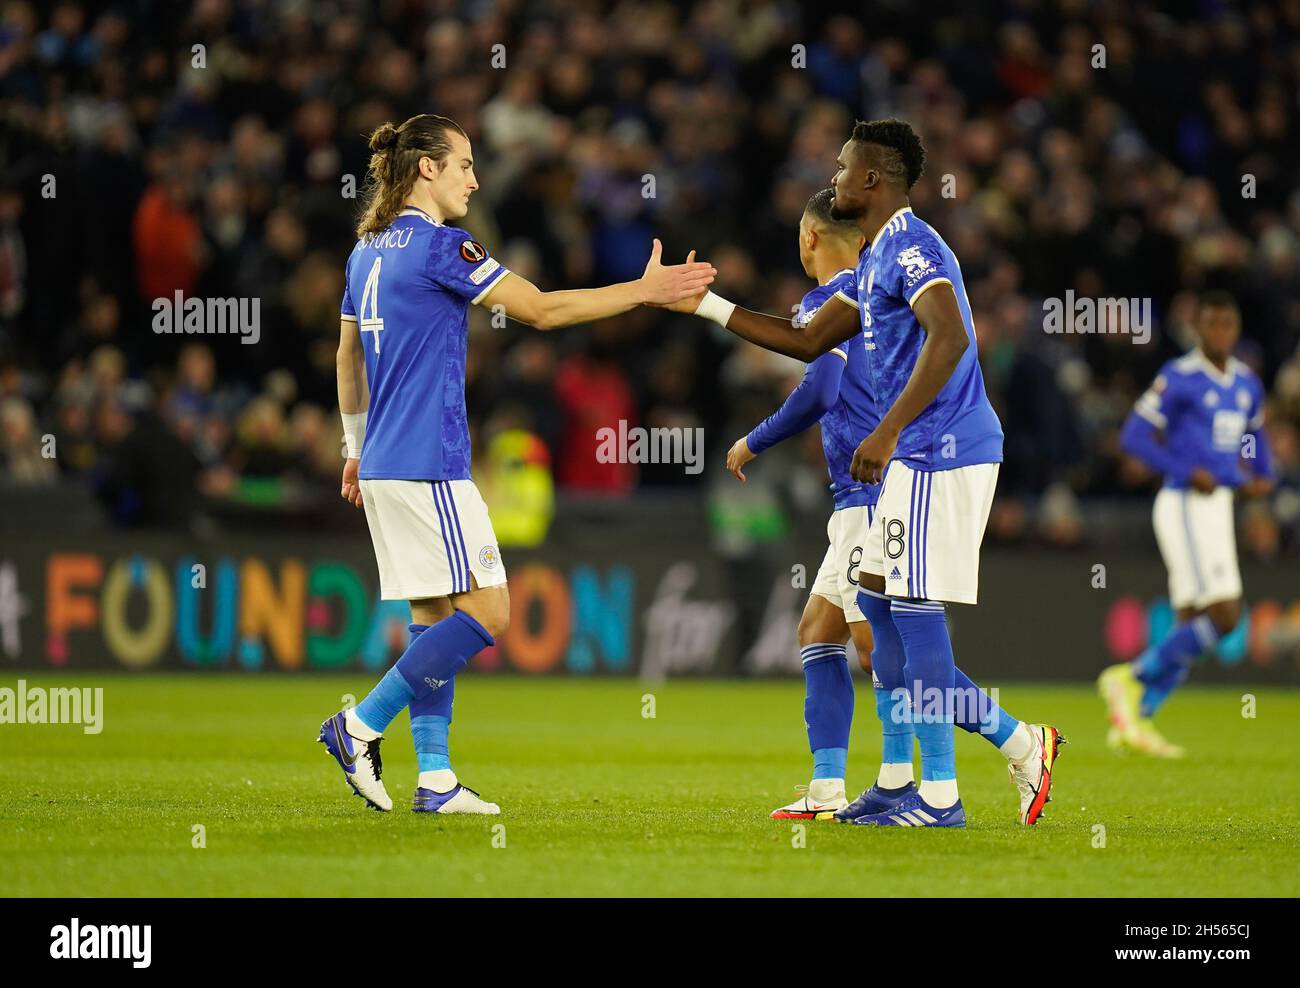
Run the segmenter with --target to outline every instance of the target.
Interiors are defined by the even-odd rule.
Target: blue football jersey
[[[1003,434],[1000,422],[986,395],[979,362],[971,310],[956,256],[935,230],[904,207],[888,220],[859,261],[857,272],[859,298],[868,369],[868,385],[882,416],[899,397],[912,373],[926,336],[911,307],[925,291],[938,284],[949,284],[955,293],[970,344],[951,376],[936,398],[901,432],[894,457],[919,470],[944,470],[975,464],[1003,461]]]
[[[1166,450],[1180,469],[1165,476],[1166,487],[1187,488],[1189,474],[1198,466],[1210,471],[1219,485],[1239,487],[1245,478],[1242,467],[1243,436],[1263,427],[1265,391],[1261,380],[1241,361],[1230,357],[1225,371],[1219,371],[1199,349],[1166,363],[1150,387],[1137,402],[1133,411],[1164,432]]]
[[[857,447],[879,422],[879,414],[867,382],[867,355],[862,334],[856,334],[819,359],[843,359],[845,364],[837,400],[819,419],[822,443],[836,508],[876,504],[880,485],[861,484],[851,477],[850,466]],[[858,308],[856,273],[847,268],[825,284],[816,287],[805,295],[794,318],[799,326],[807,325],[826,301],[835,297]]]
[[[359,473],[361,479],[457,480],[470,478],[470,446],[464,395],[468,305],[479,301],[509,272],[464,230],[438,223],[421,210],[408,205],[386,231],[359,239],[348,260],[340,318],[358,321],[370,395]]]

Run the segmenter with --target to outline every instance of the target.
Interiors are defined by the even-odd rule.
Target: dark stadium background
[[[1229,289],[1244,311],[1242,357],[1266,380],[1279,490],[1238,511],[1250,621],[1204,676],[1295,679],[1300,629],[1300,142],[1300,3],[1044,3],[808,5],[790,2],[201,2],[5,3],[0,18],[0,650],[17,667],[379,668],[401,646],[402,615],[373,603],[375,576],[363,517],[338,499],[340,431],[333,386],[342,273],[366,159],[364,135],[380,122],[430,110],[454,117],[472,137],[481,187],[463,224],[508,266],[551,290],[636,278],[655,235],[673,258],[693,248],[719,267],[718,291],[745,306],[786,313],[809,286],[798,266],[794,231],[807,196],[828,184],[835,155],[856,117],[905,116],[922,135],[930,158],[912,201],[960,256],[977,323],[985,378],[1007,433],[1006,455],[987,539],[981,607],[952,609],[958,650],[987,675],[1086,680],[1112,657],[1134,654],[1161,619],[1164,580],[1148,522],[1154,482],[1117,453],[1117,426],[1161,363],[1190,346],[1189,319],[1199,290]],[[743,488],[721,469],[727,447],[773,408],[800,377],[800,365],[740,343],[703,321],[648,310],[547,336],[473,311],[467,393],[477,465],[512,574],[516,628],[479,667],[531,671],[680,673],[797,670],[793,625],[821,557],[830,503],[816,430],[760,457]],[[190,297],[260,299],[260,342],[154,334],[150,303],[179,291]],[[618,423],[704,429],[707,466],[599,464],[595,430]],[[1042,300],[1076,295],[1152,299],[1153,337],[1047,335]]]

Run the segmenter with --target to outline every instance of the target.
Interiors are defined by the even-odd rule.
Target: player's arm
[[[970,343],[952,285],[946,280],[931,282],[929,287],[912,300],[912,309],[926,337],[911,374],[903,390],[872,433],[857,448],[851,466],[851,476],[860,482],[879,483],[896,447],[899,435],[936,397],[949,380]]]
[[[1242,461],[1249,478],[1241,487],[1241,492],[1247,496],[1261,496],[1272,492],[1276,485],[1270,446],[1265,426],[1264,400],[1261,392],[1257,398],[1243,443]]]
[[[861,331],[859,309],[843,303],[837,305],[823,304],[805,327],[798,328],[788,319],[736,307],[722,325],[729,331],[741,338],[770,350],[810,362]]]
[[[1178,415],[1179,403],[1168,372],[1162,371],[1138,400],[1121,427],[1119,441],[1121,450],[1138,460],[1150,469],[1179,484],[1188,485],[1201,492],[1210,492],[1217,486],[1217,482],[1209,471],[1195,464],[1182,461],[1169,449],[1166,440],[1169,415]]]
[[[358,477],[359,458],[365,430],[366,411],[369,398],[364,366],[358,323],[355,317],[343,316],[340,322],[340,341],[336,356],[336,367],[338,402],[343,424],[346,459],[342,478],[341,497],[360,508],[363,504]]]
[[[801,328],[795,326],[789,318],[761,313],[739,307],[708,291],[664,306],[674,311],[697,315],[716,322],[738,337],[769,350],[807,362],[811,362],[860,331],[860,315],[857,307],[836,295],[840,305],[823,304],[807,325]]]
[[[1129,414],[1122,426],[1119,437],[1120,448],[1127,454],[1136,458],[1149,468],[1165,476],[1186,482],[1190,471],[1172,454],[1163,440],[1163,430],[1143,414],[1139,404]]]
[[[597,320],[622,313],[642,304],[664,305],[701,294],[716,276],[716,271],[708,262],[695,262],[693,250],[684,264],[665,266],[661,263],[661,243],[656,239],[645,271],[638,280],[599,288],[543,292],[526,279],[512,272],[505,275],[479,300],[482,305],[503,305],[507,316],[545,331]]]
[[[727,457],[727,469],[744,483],[746,479],[741,468],[748,462],[769,448],[803,431],[819,420],[834,403],[838,395],[847,359],[843,351],[833,350],[817,359],[806,368],[803,379],[776,411],[731,447]]]

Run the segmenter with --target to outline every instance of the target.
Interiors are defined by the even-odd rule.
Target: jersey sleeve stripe
[[[848,357],[847,353],[843,350],[839,348],[833,348],[830,352],[835,354],[843,359],[847,364]]]
[[[1158,428],[1163,429],[1167,427],[1167,421],[1166,416],[1153,408],[1143,401],[1139,400],[1134,407],[1135,412]]]
[[[842,291],[837,290],[832,297],[836,298],[856,309],[861,308],[857,300],[848,296]]]
[[[940,277],[932,280],[921,286],[908,300],[908,305],[914,307],[916,300],[923,294],[931,288],[941,284],[946,284],[952,287],[952,282],[947,277]]]
[[[501,280],[505,276],[509,273],[509,270],[503,267],[498,274],[489,281],[478,294],[471,300],[471,304],[479,304],[484,298]]]
[[[340,316],[341,321],[347,321],[356,322],[358,321],[357,316],[353,314],[341,313]]]

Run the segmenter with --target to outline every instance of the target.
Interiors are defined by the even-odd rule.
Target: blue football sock
[[[844,747],[824,747],[813,750],[814,765],[812,778],[819,779],[842,780],[846,776],[848,748]]]
[[[1152,717],[1170,694],[1187,676],[1193,662],[1204,652],[1214,647],[1221,637],[1212,619],[1207,615],[1201,615],[1175,626],[1161,642],[1143,652],[1134,662],[1134,674],[1145,687],[1140,706],[1140,712],[1143,717]]]
[[[356,715],[371,729],[382,732],[401,710],[417,696],[425,696],[447,686],[475,653],[495,643],[493,638],[471,615],[459,610],[411,639],[407,649],[376,687],[356,708]]]
[[[388,670],[371,692],[355,707],[355,714],[365,725],[373,730],[381,733],[387,726],[411,701],[415,693],[395,666]]]
[[[881,686],[876,686],[874,692],[877,715],[882,725],[882,764],[912,764],[914,736],[910,713],[910,700],[905,693],[892,693]]]
[[[904,676],[912,701],[913,728],[921,750],[923,783],[956,779],[953,728],[953,690],[955,675],[955,664],[945,618],[944,604],[938,602],[894,600],[891,604],[891,613],[903,644],[906,657]]]
[[[876,711],[882,726],[882,765],[893,765],[912,764],[914,735],[910,715],[910,704],[905,691],[905,655],[902,641],[892,616],[888,597],[871,591],[861,590],[857,597],[858,606],[871,627],[873,638],[872,669]]]
[[[888,693],[904,685],[905,654],[902,641],[892,616],[889,597],[862,589],[857,596],[858,606],[871,627],[873,638],[873,649],[871,655],[873,681],[881,686]]]
[[[801,647],[800,654],[806,682],[804,718],[814,762],[813,779],[843,779],[845,774],[850,731],[854,706],[854,689],[846,658],[846,646],[842,644],[818,643]]]
[[[439,715],[416,715],[414,703],[412,706],[411,729],[417,757],[418,772],[424,772],[451,769],[448,740],[450,721],[450,717]]]
[[[954,714],[956,726],[970,733],[979,734],[999,749],[1012,736],[1020,722],[1009,714],[988,696],[959,668],[955,668],[954,682],[955,700]]]
[[[444,686],[425,695],[421,695],[412,699],[409,706],[412,736],[417,759],[418,771],[423,772],[450,768],[448,737],[453,703],[455,682],[454,678]],[[428,629],[427,625],[411,624],[409,630],[413,639]]]

